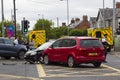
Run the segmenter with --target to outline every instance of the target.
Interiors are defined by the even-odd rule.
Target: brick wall
[[[120,8],[120,2],[116,2],[116,8]]]

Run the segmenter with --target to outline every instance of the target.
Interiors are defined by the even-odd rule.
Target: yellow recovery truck
[[[46,42],[46,35],[45,30],[38,30],[34,31],[30,31],[29,34],[29,43],[32,39],[34,42],[34,47],[36,48],[40,45]]]
[[[106,33],[107,35],[107,40],[110,45],[108,49],[106,50],[110,52],[113,45],[113,39],[112,28],[111,27],[107,27],[105,28],[90,28],[87,30],[88,34],[88,36],[99,38],[99,40],[103,40],[101,39],[103,38]]]

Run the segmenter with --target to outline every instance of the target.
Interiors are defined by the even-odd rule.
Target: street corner
[[[120,51],[111,51],[110,54],[116,55],[120,55]]]

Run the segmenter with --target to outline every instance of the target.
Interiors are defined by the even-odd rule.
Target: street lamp
[[[116,23],[115,18],[116,20],[115,12],[116,14],[115,7],[115,2],[117,1],[113,0],[113,27],[112,28],[113,32],[113,36],[115,36],[115,28],[116,24],[114,23]]]
[[[66,0],[67,2],[67,20],[68,32],[68,37],[69,35],[69,25],[68,27],[69,23],[69,0]],[[65,0],[60,0],[60,1],[64,1]]]
[[[2,37],[4,37],[4,11],[3,4],[3,0],[1,0],[1,8],[2,12],[1,10],[2,14]]]
[[[113,35],[111,36],[113,36],[113,40],[115,40],[115,31],[116,21],[115,22],[116,18],[115,13],[116,13],[115,8],[115,2],[117,1],[113,0],[113,22],[112,31]],[[113,43],[114,47],[113,45],[114,52],[115,50],[115,41]]]

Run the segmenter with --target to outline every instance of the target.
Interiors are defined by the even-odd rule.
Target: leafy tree
[[[55,36],[54,37],[55,39],[59,38],[63,36],[67,36],[68,32],[67,29],[68,31],[67,27],[56,27],[52,28],[52,34],[53,32]]]
[[[47,40],[51,39],[55,39],[59,38],[63,36],[68,36],[68,27],[64,26],[56,27],[51,27],[53,24],[51,21],[43,19],[39,19],[35,25],[33,30],[43,30],[43,28],[46,32],[46,34]],[[78,29],[69,28],[69,35],[72,36],[86,36],[87,34],[86,29],[80,29],[82,30]]]
[[[52,22],[46,19],[39,19],[34,26],[33,30],[45,30],[46,32],[47,39],[49,39],[55,34],[51,33],[51,26],[54,24]]]
[[[35,25],[34,26],[33,30],[46,30],[51,28],[52,24],[52,22],[46,19],[39,19]]]
[[[82,30],[78,29],[71,29],[70,34],[70,36],[87,36],[87,30],[85,29],[80,29]]]

